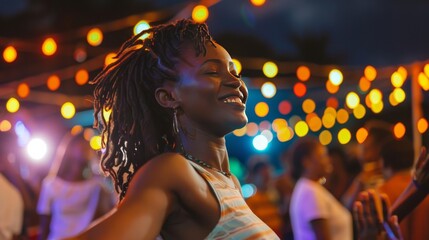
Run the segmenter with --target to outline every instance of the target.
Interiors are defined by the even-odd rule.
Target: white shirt
[[[37,208],[38,213],[42,215],[51,215],[50,233],[47,239],[52,240],[61,239],[74,236],[87,228],[93,219],[98,203],[101,187],[97,180],[93,179],[79,182],[69,182],[57,177],[46,177],[43,182]]]
[[[24,209],[24,205],[22,197],[18,190],[0,173],[0,240],[7,240],[12,239],[12,235],[19,235],[22,229]]]
[[[311,225],[311,220],[321,219],[325,219],[327,220],[332,240],[352,240],[352,219],[351,215],[324,187],[318,183],[305,178],[300,178],[295,187],[292,195],[290,208],[292,225],[295,240],[311,240],[316,239],[314,232]]]

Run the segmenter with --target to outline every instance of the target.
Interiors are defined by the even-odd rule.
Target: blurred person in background
[[[363,126],[367,129],[368,135],[362,144],[360,144],[359,159],[361,161],[362,171],[354,178],[353,182],[343,195],[342,200],[343,204],[351,211],[354,202],[358,196],[359,192],[370,189],[374,189],[382,185],[384,181],[384,178],[382,173],[381,150],[386,142],[387,142],[394,138],[393,133],[393,126],[390,124],[382,121],[372,120],[368,122]]]
[[[282,219],[283,224],[281,232],[282,232],[283,239],[288,240],[293,240],[293,233],[290,216],[290,202],[292,195],[295,183],[295,181],[292,176],[292,166],[290,150],[289,149],[284,151],[280,155],[280,162],[282,163],[284,171],[276,178],[275,183],[276,188],[279,194],[280,209],[281,213]]]
[[[328,149],[319,143],[318,139],[307,137],[298,140],[294,145],[292,150],[293,176],[297,181],[292,196],[290,208],[294,238],[298,240],[328,239],[335,240],[348,240],[352,239],[352,220],[351,215],[322,184],[325,177],[333,171],[332,164],[328,155]]]
[[[279,237],[283,239],[281,235],[282,219],[280,214],[279,199],[279,193],[275,187],[273,167],[267,158],[260,156],[254,156],[249,159],[248,166],[248,175],[245,182],[254,184],[256,188],[255,192],[253,195],[246,199],[246,201],[251,210],[264,222],[272,229],[274,230]]]
[[[328,148],[328,154],[331,159],[334,171],[326,177],[326,182],[325,186],[338,201],[341,201],[342,197],[352,183],[357,174],[359,173],[360,167],[359,163],[353,159],[353,156],[350,156],[342,146],[334,146]]]
[[[379,192],[384,193],[389,197],[391,202],[395,202],[406,188],[412,180],[412,168],[414,164],[414,151],[412,143],[408,139],[404,138],[399,140],[394,139],[386,143],[382,148],[381,152],[383,167],[383,174],[385,178],[385,183],[378,188]],[[425,223],[429,222],[429,198],[426,198],[411,212],[400,222],[401,231],[404,239],[421,240],[427,239],[429,235],[429,228],[423,226]]]
[[[95,153],[90,147],[89,143],[84,138],[82,133],[75,135],[66,135],[57,150],[57,157],[52,165],[51,170],[48,175],[43,181],[37,208],[39,214],[41,219],[41,227],[40,239],[45,239],[54,240],[61,239],[75,235],[87,228],[93,220],[101,216],[113,208],[113,201],[107,191],[91,170],[90,165],[90,161],[94,159]]]
[[[37,196],[36,192],[22,177],[19,170],[17,155],[18,147],[16,136],[12,131],[7,132],[0,132],[0,173],[1,177],[0,204],[0,235],[6,236],[8,240],[12,233],[20,239],[31,239],[37,235],[38,217],[36,213],[36,208]],[[14,228],[13,232],[10,231]]]

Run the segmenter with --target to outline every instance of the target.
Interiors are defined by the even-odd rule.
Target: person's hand
[[[381,204],[381,210],[377,205],[376,196],[374,191],[371,190],[360,193],[358,199],[355,203],[353,209],[353,213],[354,219],[357,224],[359,236],[359,240],[380,240],[384,239],[395,240],[400,240],[402,239],[398,222],[396,216],[389,217],[389,213],[390,203],[388,197],[384,194],[380,195],[379,201]]]
[[[429,160],[428,162],[429,155],[427,155],[427,149],[424,147],[422,147],[420,155],[417,163],[415,169],[414,176],[414,180],[413,178],[414,183],[418,189],[427,192],[425,193],[429,193]]]

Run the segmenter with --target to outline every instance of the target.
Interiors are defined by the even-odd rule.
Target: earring
[[[177,108],[174,108],[173,111],[173,130],[176,135],[180,134],[179,133],[179,124],[177,116]]]

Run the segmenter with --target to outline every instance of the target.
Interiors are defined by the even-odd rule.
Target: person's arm
[[[423,147],[417,164],[413,181],[409,183],[408,187],[406,188],[397,200],[396,200],[391,208],[392,215],[397,215],[399,223],[402,220],[418,206],[425,198],[429,192],[429,164],[426,147]]]
[[[165,159],[167,161],[160,161],[152,160],[144,165],[135,175],[129,187],[128,192],[118,208],[100,221],[95,225],[93,225],[83,233],[70,239],[125,239],[129,240],[136,239],[155,239],[159,234],[164,223],[171,211],[174,203],[177,202],[174,192],[175,184],[181,181],[176,178],[176,174],[177,170],[172,162]]]
[[[311,224],[311,226],[315,234],[317,240],[330,240],[331,238],[328,223],[329,222],[325,219],[315,219],[310,222]]]
[[[50,230],[51,216],[52,215],[40,215],[40,229],[39,240],[46,240],[49,235]]]

